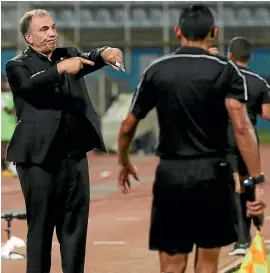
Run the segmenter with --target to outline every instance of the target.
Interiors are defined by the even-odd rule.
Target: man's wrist
[[[65,71],[64,66],[63,68],[63,64],[61,64],[61,62],[57,64],[57,70],[59,75],[62,75]]]
[[[265,182],[265,177],[263,173],[259,173],[261,174],[254,176],[252,176],[248,179],[251,179],[255,185],[260,184]]]
[[[122,156],[124,157],[119,157],[119,164],[123,166],[125,166],[129,164],[130,162],[129,157],[127,156]]]
[[[100,48],[97,48],[96,57],[102,57],[102,53],[108,48],[108,46],[104,46]]]

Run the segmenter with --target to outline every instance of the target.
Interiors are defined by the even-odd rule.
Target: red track
[[[89,155],[90,177],[92,188],[92,195],[89,228],[87,244],[87,252],[85,273],[136,273],[140,272],[155,273],[159,273],[158,262],[158,257],[157,253],[148,251],[148,236],[152,183],[151,183],[157,161],[156,157],[134,157],[133,161],[138,168],[141,181],[140,183],[135,183],[130,194],[124,195],[115,189],[115,182],[118,170],[116,156],[99,156]],[[24,203],[19,184],[17,179],[8,179],[2,177],[2,213],[6,211],[24,211]],[[26,261],[2,260],[2,272],[7,273],[20,273],[25,272]],[[270,157],[270,145],[263,145],[261,149],[263,168],[270,183],[270,173],[269,167]],[[61,273],[59,247],[55,237],[52,258],[52,273]],[[12,235],[25,239],[26,235],[26,225],[25,221],[13,221],[12,226]],[[228,248],[223,251],[220,266],[223,266],[234,259],[227,256]],[[270,221],[266,221],[264,230],[265,238],[270,240]],[[2,220],[2,243],[7,239],[4,230],[6,223]],[[111,172],[107,178],[100,178],[100,173],[105,171]],[[266,186],[266,196],[270,196],[270,184]],[[270,201],[268,197],[268,207],[266,215],[270,216]],[[193,258],[190,258],[189,272],[192,272],[192,264]],[[25,249],[18,249],[19,252],[25,253]]]

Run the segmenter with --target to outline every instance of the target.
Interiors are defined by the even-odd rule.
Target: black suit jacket
[[[77,75],[59,75],[57,71],[57,64],[47,67],[45,62],[39,57],[33,49],[29,48],[9,61],[6,65],[6,70],[7,76],[14,98],[14,102],[18,121],[7,151],[7,161],[25,163],[39,164],[43,162],[48,152],[59,125],[62,113],[61,105],[60,101],[63,95],[62,92],[64,85],[68,85],[71,95],[79,110],[85,115],[89,122],[89,127],[84,130],[92,130],[96,135],[97,142],[89,145],[89,149],[98,148],[106,153],[105,147],[101,133],[97,116],[90,99],[83,76],[105,66],[101,56],[97,55],[97,50],[93,50],[89,53],[81,53],[74,47],[58,48],[53,52],[53,59],[60,61],[62,59],[79,56],[86,58],[95,62],[94,66],[85,66],[79,71]]]

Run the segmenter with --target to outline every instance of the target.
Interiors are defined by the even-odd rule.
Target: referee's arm
[[[124,166],[130,163],[128,153],[130,146],[135,135],[136,129],[140,120],[146,117],[147,114],[156,106],[158,99],[158,91],[154,88],[151,74],[150,74],[149,69],[143,76],[141,80],[133,97],[131,105],[130,110],[126,118],[122,121],[118,137],[118,144],[119,164]]]
[[[262,118],[266,120],[270,120],[270,85],[265,82],[263,86],[263,88],[261,94],[261,99],[262,109],[261,108],[262,115],[261,113]]]
[[[248,99],[248,96],[246,80],[234,63],[230,61],[228,64],[228,75],[230,80],[230,84],[226,100],[226,107],[233,124],[235,136],[239,150],[247,166],[249,173],[252,177],[258,177],[261,173],[260,162],[259,149],[256,137],[254,128],[249,119],[245,103]]]

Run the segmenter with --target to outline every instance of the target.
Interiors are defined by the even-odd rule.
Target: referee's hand
[[[264,192],[264,183],[260,183],[262,184],[257,184],[255,188],[255,201],[251,202],[247,201],[247,215],[250,216],[262,216],[266,207],[266,202]]]
[[[214,47],[212,47],[208,49],[208,52],[213,55],[219,55],[219,51],[218,48]]]
[[[121,166],[121,168],[119,172],[118,181],[118,186],[122,193],[127,194],[129,191],[131,187],[130,178],[129,176],[131,175],[133,176],[135,180],[139,181],[136,168],[133,164],[129,163],[127,165]]]

